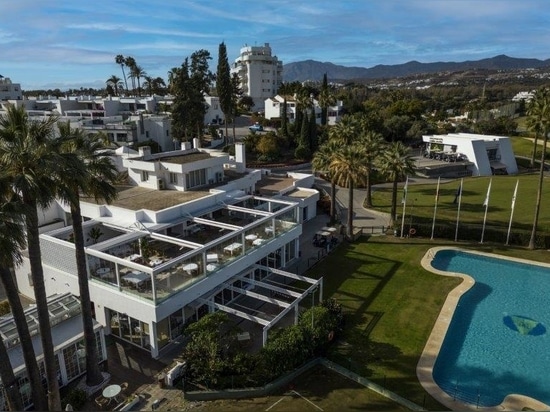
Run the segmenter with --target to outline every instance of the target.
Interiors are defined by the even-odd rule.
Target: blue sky
[[[398,64],[413,60],[423,62],[475,60],[502,54],[517,57],[550,59],[550,2],[546,0],[321,0],[312,1],[262,0],[249,1],[233,0],[207,1],[165,0],[160,2],[139,0],[109,0],[81,1],[55,0],[0,0],[0,74],[22,85],[22,89],[56,88],[105,87],[105,80],[114,74],[121,76],[121,70],[114,60],[117,54],[134,57],[150,76],[166,78],[168,70],[180,64],[196,50],[207,49],[212,55],[211,70],[216,71],[218,46],[224,40],[231,63],[244,45],[261,45],[268,42],[277,56],[285,63],[310,59],[348,66],[372,67],[378,64]]]

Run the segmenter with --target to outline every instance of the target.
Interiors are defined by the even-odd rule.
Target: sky
[[[203,0],[199,1],[179,0],[105,0],[83,1],[55,0],[0,0],[0,74],[21,85],[23,90],[90,87],[103,88],[110,75],[122,76],[121,67],[115,63],[116,55],[132,56],[148,75],[165,79],[171,68],[178,66],[195,51],[205,49],[211,53],[210,70],[216,72],[219,43],[226,43],[229,62],[233,64],[242,47],[269,43],[273,53],[285,64],[309,59],[351,67],[372,67],[379,64],[399,64],[414,60],[422,62],[477,60],[503,54],[513,57],[550,59],[550,1],[546,0],[297,0]]]

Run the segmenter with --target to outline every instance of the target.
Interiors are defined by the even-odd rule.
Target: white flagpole
[[[400,237],[403,238],[404,232],[405,213],[407,196],[408,178],[408,176],[407,176],[404,188],[403,196],[402,200],[403,208],[402,217],[401,228],[401,232]]]
[[[509,240],[512,222],[514,211],[515,204],[517,193],[518,186],[519,182],[519,178],[516,183],[515,189],[513,194],[511,206],[511,212],[508,229],[507,233],[506,244],[507,245],[509,245]]]
[[[484,238],[484,234],[486,222],[490,193],[492,183],[492,179],[490,179],[485,200],[483,204],[485,206],[485,210],[483,224],[481,238],[480,243],[483,243]]]
[[[434,236],[435,224],[437,207],[438,203],[439,196],[440,182],[440,177],[438,177],[437,187],[436,192],[434,208],[431,236],[431,240],[433,240]]]
[[[463,186],[463,179],[462,177],[459,189],[459,196],[458,201],[457,218],[456,223],[455,238],[455,242],[456,242],[458,237],[459,219],[460,210],[462,194]]]

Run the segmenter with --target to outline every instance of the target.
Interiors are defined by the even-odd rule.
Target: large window
[[[206,169],[199,169],[201,170],[196,170],[186,174],[186,188],[191,188],[203,185],[207,184],[206,183]]]
[[[178,182],[178,174],[176,173],[169,173],[169,182],[172,184],[177,184]]]
[[[144,182],[148,181],[149,179],[149,172],[147,171],[141,171],[141,181]]]

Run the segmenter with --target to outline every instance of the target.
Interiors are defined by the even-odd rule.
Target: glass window
[[[149,179],[149,175],[148,171],[141,171],[141,181],[144,182],[148,181]]]
[[[169,176],[169,180],[171,184],[177,184],[178,182],[178,175],[175,173],[170,173]]]

